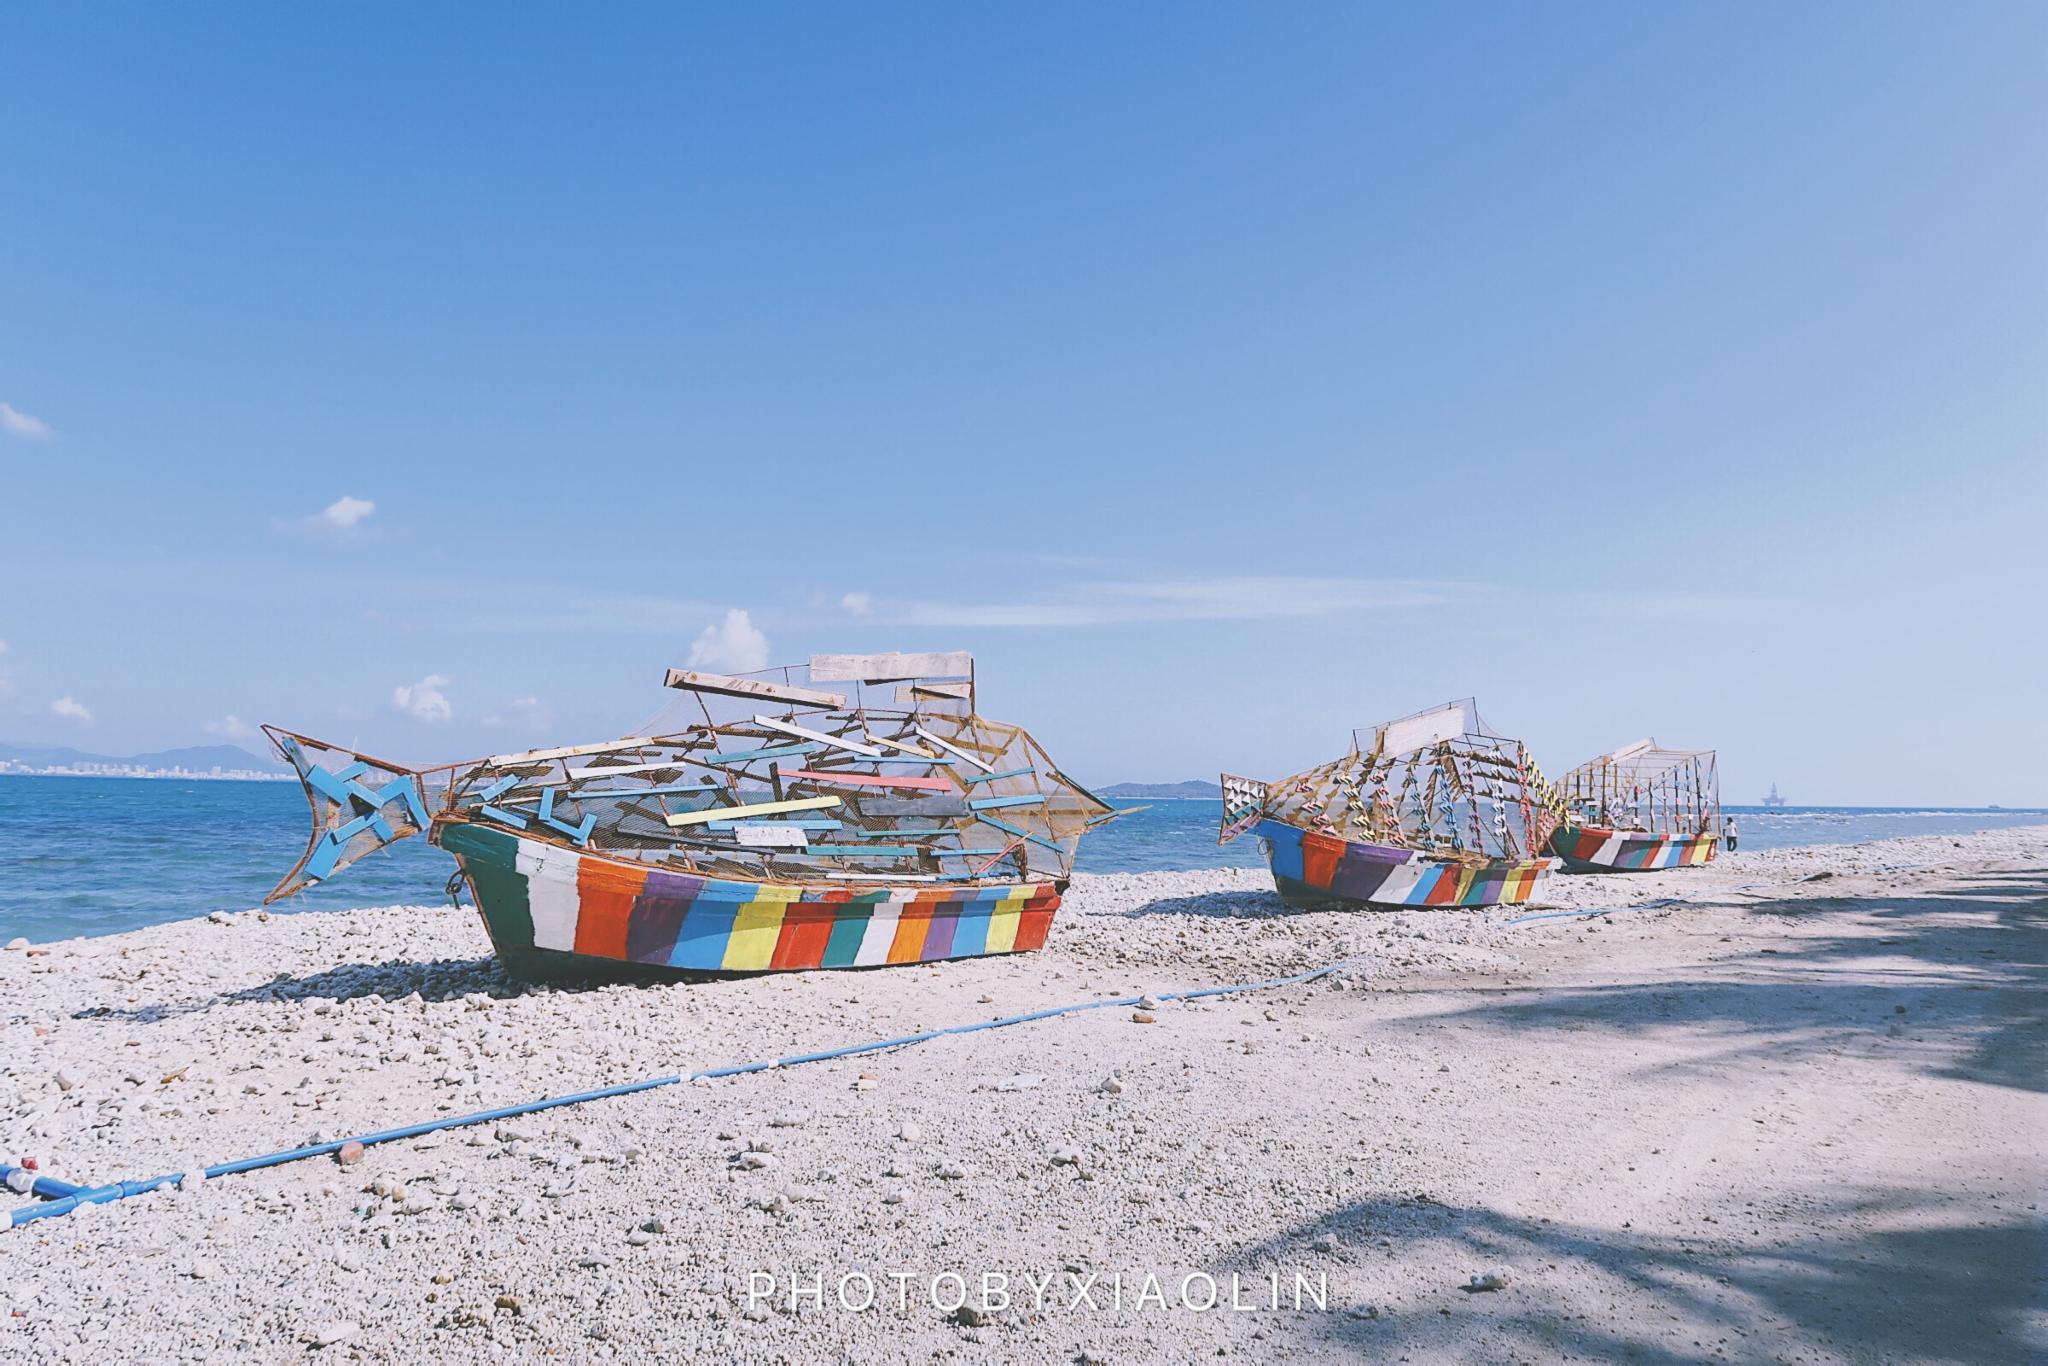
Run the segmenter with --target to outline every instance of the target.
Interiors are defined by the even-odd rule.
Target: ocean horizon
[[[304,849],[309,829],[305,799],[295,783],[0,774],[0,941],[21,936],[36,942],[116,933],[211,913],[253,909]],[[1142,808],[1083,838],[1074,871],[1085,875],[1265,866],[1257,841],[1247,835],[1223,847],[1215,843],[1222,803],[1214,799],[1176,798],[1117,803]],[[2048,809],[1921,807],[1723,807],[1738,820],[1744,850],[1849,843],[1911,835],[1956,834],[2048,822]],[[365,859],[333,880],[272,907],[278,914],[439,902],[455,869],[453,858],[416,837]]]

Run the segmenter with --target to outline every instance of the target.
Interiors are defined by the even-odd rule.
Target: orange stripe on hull
[[[627,960],[627,927],[635,900],[645,886],[646,870],[629,868],[594,858],[581,858],[577,868],[577,890],[580,903],[573,948],[578,953],[619,960]]]
[[[837,905],[821,902],[798,902],[786,907],[780,933],[769,964],[771,970],[809,969],[819,967],[822,963],[838,910]]]
[[[932,906],[919,900],[902,908],[887,960],[891,965],[921,961],[924,943],[932,917]]]
[[[1021,911],[1014,949],[1019,952],[1041,949],[1048,937],[1055,914],[1060,903],[1060,896],[1048,888],[1033,895]]]

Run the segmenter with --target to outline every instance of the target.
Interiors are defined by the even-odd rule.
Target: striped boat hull
[[[1711,834],[1687,836],[1641,832],[1621,832],[1582,826],[1561,828],[1551,838],[1550,851],[1564,861],[1567,871],[1576,873],[1650,871],[1705,864],[1712,860],[1718,848],[1718,836]]]
[[[1531,901],[1556,862],[1542,859],[1467,864],[1390,846],[1353,842],[1264,819],[1255,830],[1266,849],[1278,889],[1287,900],[1307,904],[1335,901],[1380,907],[1479,907]]]
[[[436,829],[435,842],[455,856],[471,888],[494,946],[509,969],[522,976],[602,975],[624,971],[695,975],[879,966],[1032,951],[1043,946],[1061,898],[1061,885],[1053,882],[943,887],[882,887],[761,884],[677,873],[568,849],[476,823],[449,822]]]

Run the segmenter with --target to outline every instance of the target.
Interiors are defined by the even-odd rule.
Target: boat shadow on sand
[[[95,1006],[74,1012],[72,1018],[84,1020],[122,1020],[144,1024],[234,1004],[308,1000],[348,1001],[377,996],[390,1002],[417,995],[424,1002],[446,1002],[480,994],[501,999],[538,991],[580,992],[610,985],[664,985],[680,980],[674,974],[642,973],[624,968],[610,972],[566,975],[535,983],[509,973],[496,957],[486,956],[473,959],[405,960],[371,964],[344,964],[301,976],[285,974],[268,981],[181,1003],[158,1003],[128,1007]],[[716,980],[717,974],[703,974],[702,980]]]
[[[1086,914],[1108,918],[1137,918],[1178,915],[1226,919],[1281,919],[1330,911],[1334,906],[1307,907],[1289,904],[1273,890],[1222,892],[1158,898],[1124,909]]]

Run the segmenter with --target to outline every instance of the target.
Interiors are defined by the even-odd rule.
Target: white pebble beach
[[[0,1232],[0,1355],[32,1360],[499,1360],[507,1357],[1098,1361],[1212,1358],[2039,1359],[2048,1349],[2041,1200],[2048,1183],[2047,826],[1734,855],[1699,870],[1553,879],[1539,907],[1380,913],[1288,910],[1252,870],[1077,877],[1041,953],[908,967],[592,988],[526,987],[499,972],[473,911],[429,906],[222,916],[0,952],[0,1155],[90,1186],[564,1094],[1088,1001],[1156,998],[881,1052],[651,1090],[371,1147],[349,1166],[323,1156],[96,1206]],[[1180,1002],[1171,992],[1286,976],[1349,959],[1310,983]],[[982,1312],[985,1274],[1007,1277],[1007,1303]],[[1533,912],[1605,908],[1615,914],[1506,923]]]

